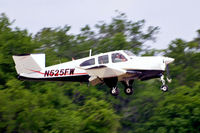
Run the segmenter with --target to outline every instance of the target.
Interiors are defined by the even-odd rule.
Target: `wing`
[[[92,85],[96,85],[100,83],[101,83],[105,82],[102,80],[105,78],[118,77],[122,76],[127,77],[132,77],[132,78],[140,76],[142,73],[141,71],[131,70],[126,70],[114,67],[102,65],[98,66],[96,66],[88,68],[82,68],[81,66],[81,69],[84,69],[89,75],[90,76],[89,81]]]
[[[100,78],[104,78],[115,77],[122,76],[120,75],[126,74],[127,71],[122,69],[110,67],[102,65],[100,66],[98,66],[85,69],[87,73],[91,76],[96,76]]]
[[[103,65],[99,65],[101,66],[90,67],[92,68],[85,68],[87,69],[81,68],[84,69],[90,76],[89,80],[92,85],[94,85],[104,82],[101,80],[105,78],[116,77],[121,76],[127,73],[127,71],[122,69],[110,67]]]

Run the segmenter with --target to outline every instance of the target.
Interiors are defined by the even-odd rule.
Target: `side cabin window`
[[[101,64],[107,64],[109,62],[108,57],[108,55],[102,55],[104,56],[99,56],[98,59],[98,63]]]
[[[80,66],[84,67],[82,66],[88,66],[96,64],[95,63],[95,59],[93,58],[88,60],[87,60],[80,64]]]
[[[123,55],[119,53],[113,53],[112,56],[112,62],[115,63],[119,62],[123,62],[127,61],[127,60],[124,55]]]

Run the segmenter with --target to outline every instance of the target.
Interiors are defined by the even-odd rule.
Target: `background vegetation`
[[[159,28],[152,26],[145,28],[145,20],[137,21],[128,20],[125,14],[120,13],[112,19],[110,23],[103,22],[96,24],[95,29],[91,29],[89,25],[87,25],[81,29],[80,34],[75,35],[69,34],[70,26],[54,28],[44,28],[34,35],[25,30],[18,28],[13,28],[13,22],[4,14],[0,14],[0,132],[9,132],[14,133],[25,132],[29,133],[33,132],[47,132],[54,133],[61,132],[73,133],[82,132],[101,133],[105,132],[110,133],[122,132],[133,133],[141,133],[148,132],[157,133],[198,132],[200,131],[200,30],[197,31],[197,37],[189,42],[179,39],[175,39],[169,44],[167,49],[162,50],[150,49],[143,44],[148,41],[155,41],[156,34],[158,34]],[[93,54],[121,49],[129,49],[137,55],[156,55],[160,54],[175,58],[175,62],[170,65],[171,75],[173,82],[169,86],[169,92],[165,93],[161,92],[160,88],[161,84],[159,80],[140,81],[136,81],[134,85],[135,90],[135,94],[127,97],[123,92],[123,86],[119,85],[122,91],[118,97],[114,97],[109,94],[109,90],[105,85],[93,87],[78,83],[58,82],[41,82],[19,81],[15,70],[12,55],[24,53],[36,53],[41,52],[46,54],[46,66],[71,60],[72,57],[77,58],[88,56],[88,49],[93,49]]]

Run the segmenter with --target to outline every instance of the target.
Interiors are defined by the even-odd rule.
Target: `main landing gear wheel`
[[[162,84],[161,89],[163,92],[167,92],[168,90],[168,86],[167,85],[163,85]]]
[[[127,95],[129,95],[133,94],[133,88],[132,87],[128,87],[124,89],[124,93]]]
[[[111,95],[116,96],[119,94],[119,88],[115,87],[112,87],[110,90]]]
[[[134,81],[135,80],[125,80],[123,81],[122,82],[122,83],[124,86],[125,87],[124,92],[126,95],[130,95],[133,94],[133,90],[132,85]]]
[[[112,77],[114,78],[105,78],[103,79],[106,85],[110,88],[112,88],[110,90],[110,94],[114,96],[117,96],[119,93],[119,89],[117,87],[118,78],[116,77]]]

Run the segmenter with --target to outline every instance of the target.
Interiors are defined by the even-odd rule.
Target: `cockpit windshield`
[[[131,51],[127,50],[122,50],[129,56],[135,56]]]

